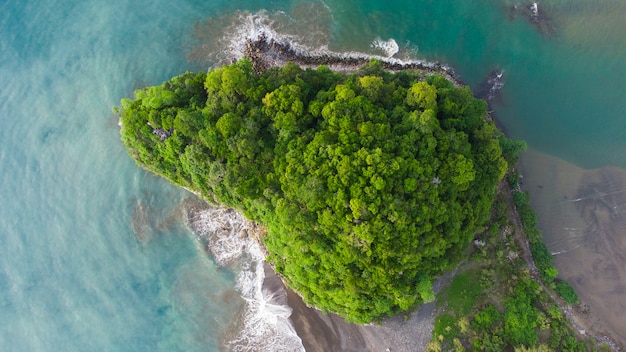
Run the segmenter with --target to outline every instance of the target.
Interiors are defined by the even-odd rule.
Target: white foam
[[[297,34],[286,32],[290,28],[284,23],[295,21],[283,12],[276,12],[272,13],[262,10],[255,13],[245,12],[238,12],[231,24],[224,29],[223,36],[220,40],[220,47],[222,51],[218,58],[221,64],[240,59],[244,56],[247,40],[256,40],[263,35],[269,41],[274,41],[281,44],[288,44],[297,54],[306,54],[312,56],[320,56],[327,55],[340,58],[367,59],[377,59],[394,64],[406,65],[413,64],[418,64],[428,68],[439,68],[445,71],[453,71],[450,67],[436,63],[411,58],[401,59],[393,57],[401,49],[393,38],[385,41],[378,38],[372,42],[371,47],[384,51],[385,55],[374,55],[353,51],[340,53],[329,50],[327,42],[309,38],[305,38]]]
[[[537,2],[533,2],[531,6],[531,10],[532,14],[534,17],[538,17],[539,15],[538,3]]]
[[[232,267],[237,273],[236,288],[246,303],[242,319],[242,326],[235,338],[226,343],[230,351],[305,351],[302,342],[295,331],[289,318],[292,311],[289,306],[278,303],[273,292],[264,291],[263,284],[265,276],[264,265],[265,256],[257,241],[249,233],[255,228],[239,213],[230,209],[212,207],[192,213],[190,217],[190,226],[207,244],[207,248],[219,265]]]
[[[193,214],[191,226],[197,234],[203,238],[207,243],[208,249],[218,264],[222,266],[229,265],[234,261],[241,258],[245,254],[251,255],[251,260],[259,261],[265,259],[261,251],[249,248],[255,245],[255,241],[248,236],[248,231],[252,230],[251,224],[239,213],[230,209],[211,207]]]
[[[399,47],[396,41],[392,38],[386,41],[383,40],[379,38],[378,38],[371,43],[371,47],[375,49],[381,50],[385,53],[388,58],[392,57],[399,52]]]
[[[231,59],[237,60],[243,58],[247,40],[256,40],[261,36],[265,37],[269,41],[273,40],[278,43],[290,43],[293,49],[300,52],[305,52],[309,50],[307,46],[299,43],[300,39],[297,35],[285,33],[279,33],[277,27],[280,27],[280,22],[288,20],[288,16],[283,12],[276,12],[271,14],[264,10],[261,10],[253,14],[246,11],[238,12],[236,17],[230,25],[224,32],[224,36],[221,40],[221,47],[225,48],[223,54],[227,57],[221,57],[222,61],[227,61]]]

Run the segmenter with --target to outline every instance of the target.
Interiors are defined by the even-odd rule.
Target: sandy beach
[[[295,330],[300,338],[306,351],[424,351],[431,340],[435,317],[442,312],[437,310],[435,302],[422,305],[418,310],[407,316],[401,313],[384,321],[379,325],[361,325],[348,323],[341,317],[335,314],[323,314],[320,310],[307,306],[298,294],[286,287],[280,278],[269,264],[265,262],[265,275],[264,288],[282,298],[279,303],[289,305],[292,309],[291,320]],[[581,338],[593,337],[600,343],[604,343],[616,351],[624,350],[621,340],[614,338],[619,335],[609,329],[603,321],[589,311],[589,306],[583,302],[574,306],[566,306],[561,303],[561,308],[577,330]],[[436,293],[448,284],[457,272],[458,268],[441,277],[434,283],[433,288]],[[517,230],[523,238],[520,220],[514,222]],[[531,251],[526,248],[529,257]],[[530,256],[527,260],[532,263]]]
[[[305,350],[310,352],[325,351],[365,352],[370,351],[423,351],[431,339],[435,315],[435,303],[424,304],[411,314],[401,313],[384,321],[378,325],[373,324],[363,325],[349,323],[336,314],[325,314],[313,307],[308,307],[297,293],[287,287],[270,265],[266,263],[264,287],[279,304],[286,304],[292,309],[291,320],[295,330],[302,341]],[[325,55],[319,56],[297,53],[287,44],[268,41],[263,36],[255,40],[249,40],[244,55],[251,59],[256,69],[261,71],[270,67],[281,66],[287,61],[297,62],[301,67],[316,67],[323,64],[338,72],[352,72],[368,62],[367,57],[341,57],[337,55]],[[437,72],[460,85],[460,80],[451,69],[436,64],[423,62],[403,63],[383,61],[384,68],[392,71],[409,68],[425,70],[431,73]]]
[[[381,325],[361,325],[349,323],[336,314],[324,314],[316,308],[308,307],[296,293],[286,287],[270,266],[266,262],[264,289],[269,290],[280,303],[286,302],[292,309],[291,320],[296,331],[302,340],[304,348],[309,352],[328,351],[364,352],[369,351],[424,351],[426,344],[430,341],[435,317],[435,302],[423,305],[406,319],[404,314],[400,314],[386,320]]]
[[[433,326],[437,314],[435,303],[424,304],[411,314],[401,313],[378,324],[363,325],[348,323],[341,317],[335,314],[323,314],[320,310],[306,305],[298,294],[288,288],[270,265],[266,263],[264,287],[279,304],[287,305],[292,308],[291,321],[306,351],[424,351],[432,336]],[[255,40],[248,40],[245,50],[245,56],[252,60],[255,70],[260,71],[276,66],[281,66],[288,61],[296,62],[302,67],[316,67],[321,64],[340,72],[353,72],[370,60],[365,56],[344,56],[334,53],[319,55],[297,52],[290,45],[273,41],[262,36]],[[618,349],[616,345],[600,325],[600,320],[591,316],[588,312],[568,309],[568,316],[577,326],[580,334],[585,337],[592,336]],[[390,71],[406,69],[419,69],[429,74],[436,73],[441,74],[458,85],[463,85],[462,80],[449,68],[438,63],[418,62],[402,62],[395,60],[382,60],[383,68]],[[502,87],[502,71],[493,70],[478,88],[482,98],[489,102],[494,96],[495,92]],[[436,292],[454,276],[455,270],[441,278],[434,286]],[[532,267],[532,260],[529,253],[528,261]]]

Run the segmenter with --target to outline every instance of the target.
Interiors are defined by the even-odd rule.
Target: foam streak
[[[209,207],[201,210],[190,210],[188,216],[188,224],[199,237],[207,243],[207,248],[219,265],[232,267],[237,273],[236,288],[246,303],[242,319],[242,326],[235,338],[226,343],[229,350],[241,352],[248,351],[304,351],[301,340],[294,329],[289,318],[292,311],[289,306],[276,302],[275,293],[263,289],[263,284],[265,276],[264,265],[265,256],[259,244],[252,233],[255,229],[254,225],[246,220],[243,215],[231,209]]]

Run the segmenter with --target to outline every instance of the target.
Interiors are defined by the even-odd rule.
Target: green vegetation
[[[486,231],[478,236],[474,243],[471,259],[463,262],[452,282],[439,295],[437,301],[444,312],[436,319],[432,340],[427,347],[428,351],[592,351],[599,350],[593,340],[577,340],[575,331],[557,304],[552,299],[548,291],[544,290],[532,275],[523,257],[524,253],[519,241],[525,238],[516,237],[512,217],[514,213],[513,204],[527,204],[528,196],[524,193],[515,193],[508,205],[506,190],[497,194],[492,211],[492,219]],[[552,257],[541,243],[540,238],[535,238],[533,256],[540,271],[540,275],[549,288],[554,288],[569,304],[579,301],[576,293],[565,281],[555,280],[556,270],[552,271]],[[536,214],[521,214],[531,208],[518,209],[522,218],[536,225]],[[534,226],[534,235],[539,233]]]
[[[476,301],[483,292],[483,287],[477,283],[480,279],[480,271],[475,269],[470,269],[456,276],[441,298],[446,302],[448,308],[453,310],[462,314],[468,314]]]
[[[555,282],[555,291],[558,295],[564,299],[564,301],[570,304],[575,304],[579,302],[579,298],[577,294],[571,285],[567,281],[556,279]]]
[[[121,101],[122,140],[137,163],[179,185],[198,191],[204,198],[242,211],[248,218],[266,225],[267,235],[262,239],[270,255],[268,259],[305,301],[325,311],[335,312],[354,322],[367,323],[434,299],[431,280],[460,261],[474,235],[488,220],[497,182],[503,177],[507,168],[501,144],[510,152],[520,146],[506,143],[494,124],[486,119],[486,102],[474,98],[467,87],[458,88],[439,75],[427,76],[414,70],[388,74],[375,60],[356,74],[340,75],[324,67],[306,71],[292,64],[255,75],[250,62],[243,61],[205,73],[186,73],[158,86],[137,90],[134,98]]]
[[[553,257],[546,246],[541,239],[541,233],[537,228],[537,215],[534,210],[530,207],[530,199],[528,193],[517,189],[513,193],[514,202],[519,214],[522,225],[529,241],[532,255],[535,264],[543,281],[568,303],[573,304],[578,303],[579,298],[575,291],[568,282],[558,279],[558,272],[553,263]],[[513,185],[517,185],[517,181],[514,181]]]

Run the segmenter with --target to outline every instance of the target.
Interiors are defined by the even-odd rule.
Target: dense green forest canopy
[[[250,219],[264,224],[268,233],[262,240],[271,255],[267,258],[306,302],[360,323],[376,320],[433,299],[432,278],[458,262],[476,232],[486,222],[497,184],[508,168],[500,145],[507,142],[486,115],[486,102],[474,98],[468,87],[458,88],[441,76],[411,71],[385,72],[375,60],[354,74],[338,74],[323,66],[304,70],[292,63],[257,74],[247,59],[204,73],[186,73],[159,85],[135,91],[135,99],[123,99],[120,108],[123,142],[137,163],[179,185],[195,190],[207,200],[238,209]]]

